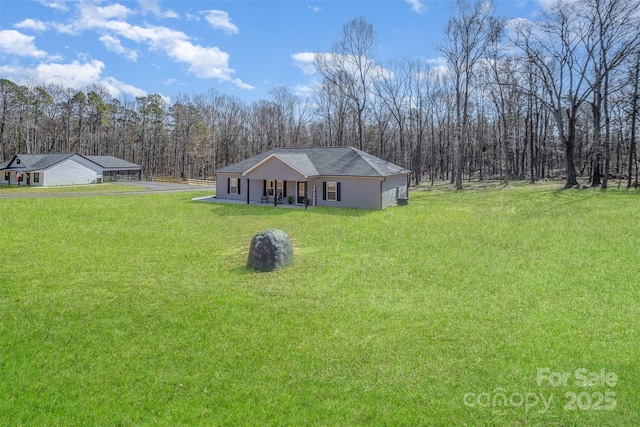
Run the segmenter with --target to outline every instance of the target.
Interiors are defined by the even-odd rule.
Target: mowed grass
[[[307,210],[194,202],[195,193],[0,200],[2,263],[0,278],[0,426],[165,425],[300,425],[637,426],[640,403],[640,195],[637,191],[555,190],[540,186],[522,185],[492,191],[413,192],[409,206],[376,211],[317,208]],[[296,266],[274,273],[252,273],[245,269],[249,243],[254,234],[272,226],[287,231],[294,244]],[[615,373],[615,384],[581,385],[574,371]],[[537,383],[538,368],[570,375],[565,384]]]
[[[20,185],[12,185],[0,184],[0,198],[4,196],[10,197],[25,193],[32,195],[45,194],[47,195],[65,193],[106,193],[132,191],[140,190],[138,188],[115,183],[103,183],[99,184],[90,184],[70,186],[44,187],[32,187],[24,184]]]

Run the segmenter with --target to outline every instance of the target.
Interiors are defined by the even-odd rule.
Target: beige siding
[[[380,189],[381,177],[343,177],[325,177],[314,179],[310,184],[310,190],[316,185],[316,206],[339,207],[353,208],[376,209],[380,209]],[[340,182],[340,201],[323,200],[323,182]]]
[[[385,181],[382,184],[382,207],[383,209],[390,206],[396,205],[397,203],[398,196],[402,197],[403,196],[408,197],[407,186],[407,175],[399,175],[387,177]]]
[[[247,178],[242,178],[240,174],[236,173],[219,173],[216,177],[216,198],[222,199],[237,200],[246,200],[247,196]],[[228,194],[228,178],[239,178],[240,182],[240,194]]]
[[[279,159],[274,157],[269,159],[249,172],[246,177],[250,179],[258,179],[262,180],[269,179],[274,179],[290,181],[303,181],[307,179],[304,176]]]
[[[307,196],[311,205],[313,198],[314,185],[316,193],[315,206],[373,209],[381,209],[397,204],[398,195],[406,194],[407,188],[407,178],[405,174],[385,178],[381,177],[320,177],[308,179]],[[238,173],[217,173],[217,198],[246,201],[248,190],[250,202],[260,202],[262,197],[265,179],[273,179],[286,180],[286,195],[296,197],[296,182],[305,180],[302,176],[277,159],[265,163],[265,168],[258,168],[250,173],[249,180]],[[323,200],[323,182],[340,182],[340,201]],[[227,180],[230,176],[240,178],[241,186],[240,194],[227,194]],[[281,175],[277,175],[277,169],[280,165],[285,168]],[[287,171],[299,175],[297,176],[285,173]],[[273,198],[269,196],[269,203],[273,203]],[[285,198],[282,203],[287,203]],[[262,179],[261,176],[268,176]]]

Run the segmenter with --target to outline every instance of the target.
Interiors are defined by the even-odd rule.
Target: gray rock
[[[294,263],[293,250],[290,238],[284,231],[277,229],[268,229],[257,234],[252,238],[247,265],[248,268],[264,272],[278,270]]]

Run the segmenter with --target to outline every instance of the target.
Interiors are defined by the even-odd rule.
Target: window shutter
[[[263,196],[267,196],[267,180],[263,180]]]
[[[237,178],[237,194],[240,195],[241,193],[241,178]]]
[[[326,183],[327,182],[323,181],[323,200],[326,200]]]
[[[283,197],[286,198],[287,196],[287,184],[286,186],[287,181],[283,181]]]
[[[230,194],[230,178],[228,178],[227,181],[227,194]]]
[[[337,187],[337,200],[338,202],[341,201],[341,183],[339,182],[336,183]]]

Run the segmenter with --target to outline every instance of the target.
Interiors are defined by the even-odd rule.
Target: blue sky
[[[373,25],[376,32],[376,60],[382,63],[389,60],[416,57],[437,65],[438,57],[435,47],[444,38],[444,27],[456,3],[450,0],[345,0],[319,1],[291,0],[163,1],[159,0],[81,1],[53,0],[0,0],[0,76],[21,84],[59,83],[80,90],[92,83],[100,83],[115,97],[132,97],[158,93],[170,100],[181,94],[203,93],[209,90],[235,96],[248,102],[271,98],[269,91],[278,86],[285,86],[298,96],[307,96],[317,78],[310,67],[313,53],[327,51],[339,38],[344,24],[355,18],[362,17]],[[506,18],[533,18],[549,0],[495,0],[497,14]]]

